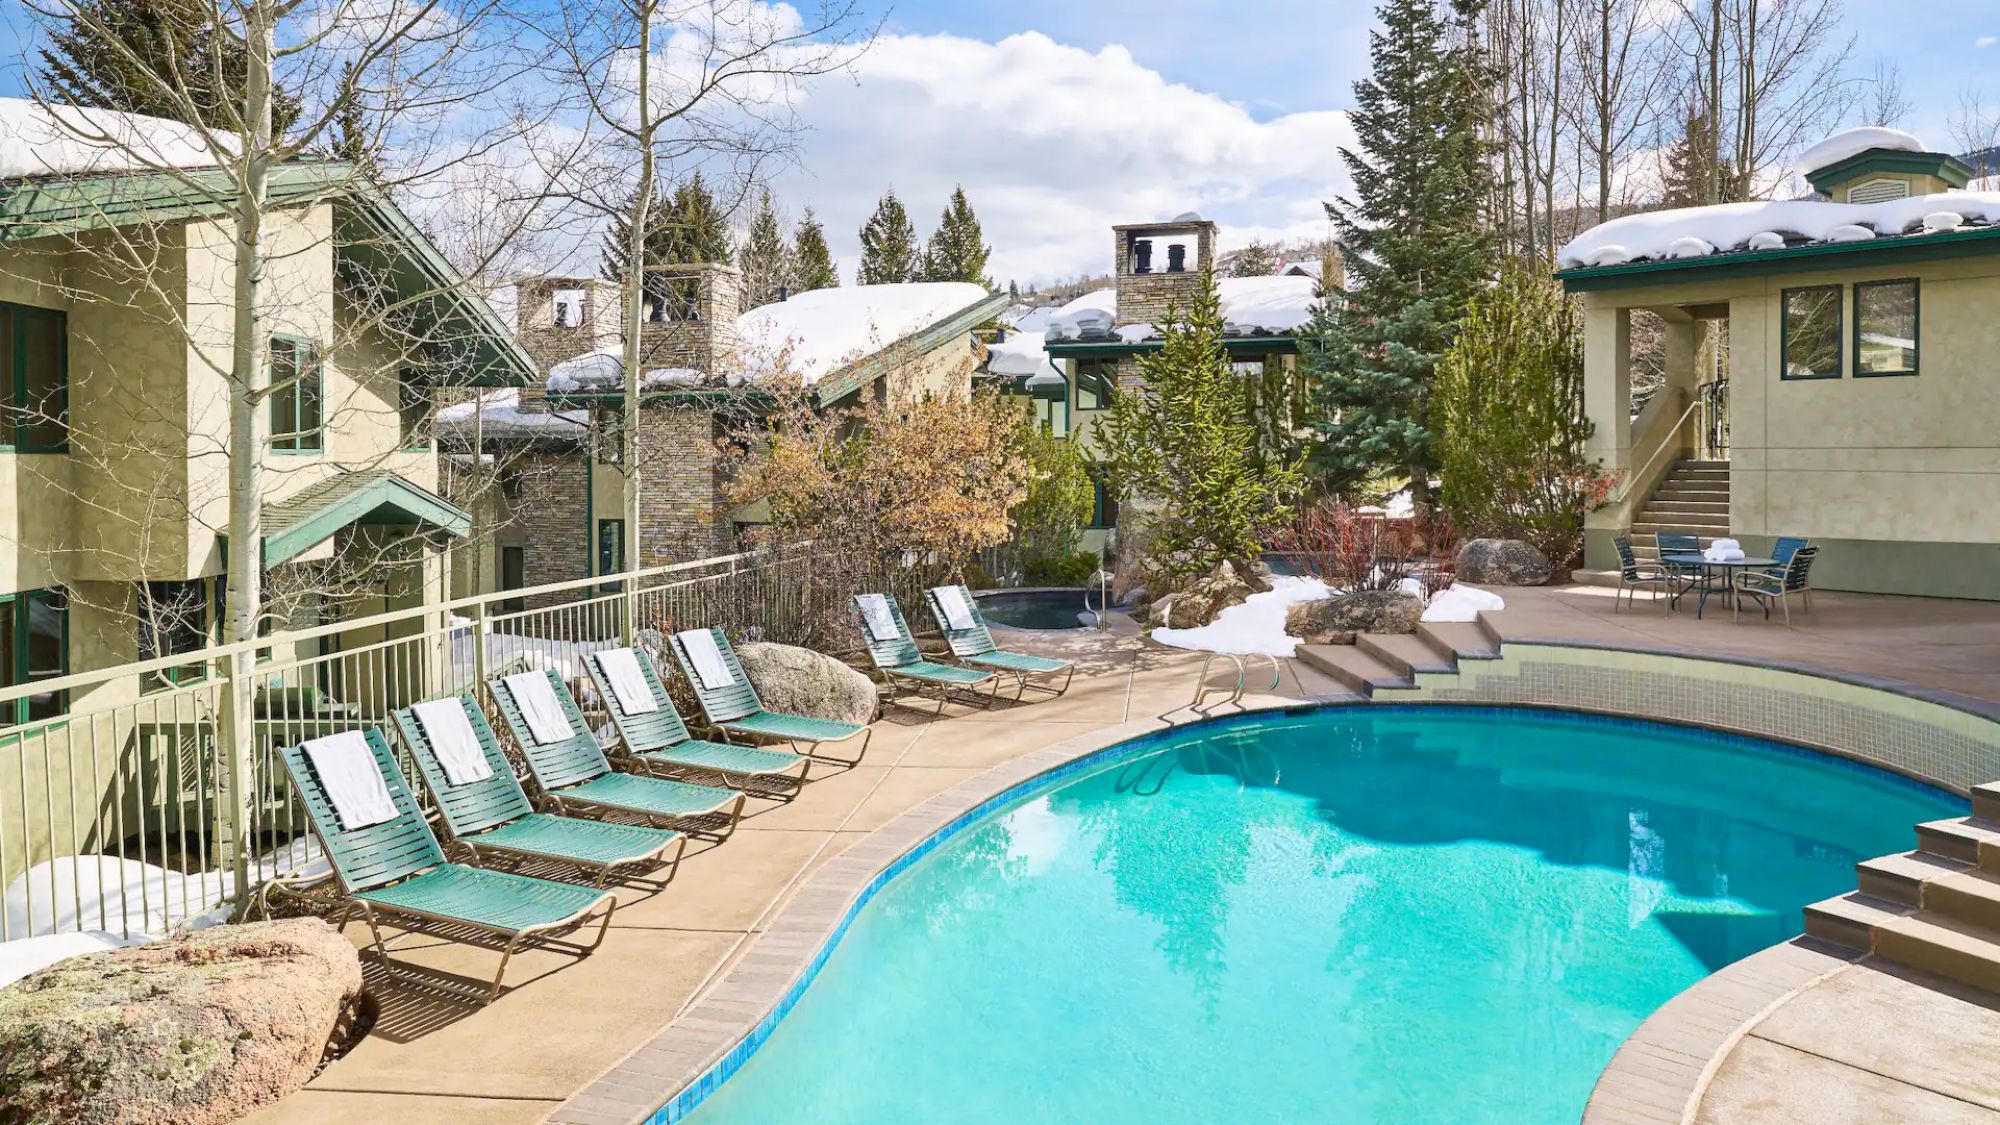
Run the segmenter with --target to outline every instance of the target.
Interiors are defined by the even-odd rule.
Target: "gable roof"
[[[337,275],[350,281],[385,282],[388,300],[408,302],[419,333],[433,355],[427,365],[442,384],[460,386],[521,386],[537,380],[538,368],[490,306],[382,190],[348,162],[296,161],[271,169],[267,195],[274,207],[305,206],[324,201],[333,205]],[[221,169],[201,168],[169,172],[120,172],[98,175],[0,179],[0,245],[144,223],[158,224],[227,217],[234,202],[234,184]]]
[[[362,524],[424,525],[461,540],[469,535],[473,521],[471,515],[428,490],[388,470],[337,473],[282,500],[264,505],[262,559],[267,569],[296,557],[350,525]]]

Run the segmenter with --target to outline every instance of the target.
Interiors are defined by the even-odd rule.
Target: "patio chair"
[[[885,683],[908,682],[918,694],[928,690],[936,692],[938,716],[955,691],[967,695],[966,702],[988,709],[998,694],[998,673],[925,661],[894,596],[883,594],[861,594],[854,597],[856,619],[876,670]],[[989,688],[982,699],[977,689],[982,684]]]
[[[1614,613],[1618,611],[1620,599],[1631,605],[1641,587],[1659,586],[1665,596],[1660,599],[1663,613],[1667,612],[1669,599],[1672,595],[1675,579],[1664,567],[1644,564],[1637,560],[1629,538],[1620,536],[1613,540],[1620,559],[1620,585],[1614,599]]]
[[[1796,537],[1781,537],[1776,540],[1771,555],[1779,565],[1766,569],[1762,572],[1774,578],[1782,579],[1786,567],[1796,551],[1811,544],[1808,539]],[[1803,591],[1802,601],[1806,612],[1810,612],[1810,586]]]
[[[1029,687],[1055,697],[1065,693],[1074,676],[1073,662],[1002,650],[995,643],[974,599],[965,586],[932,587],[927,594],[931,610],[956,658],[965,664],[1012,675],[1017,681],[1017,701]],[[1062,687],[1054,688],[1031,682],[1030,677],[1049,677],[1058,672],[1065,673]],[[955,591],[956,610],[962,610],[963,616],[949,610],[944,600],[947,590]]]
[[[1782,573],[1775,576],[1770,571],[1751,571],[1739,575],[1736,582],[1736,592],[1753,596],[1763,609],[1765,618],[1769,620],[1771,603],[1775,601],[1783,608],[1786,626],[1790,627],[1789,598],[1796,593],[1803,599],[1809,594],[1809,571],[1820,549],[1809,545],[1798,548],[1790,557]]]
[[[594,885],[600,886],[619,868],[667,866],[669,880],[686,850],[686,837],[679,832],[646,826],[624,825],[536,812],[483,713],[469,695],[441,700],[458,704],[473,733],[488,771],[486,777],[454,782],[431,731],[416,707],[394,710],[394,720],[421,773],[454,844],[464,847],[475,863],[483,863],[488,852],[516,858],[572,864],[595,873]]]
[[[853,767],[862,760],[873,733],[869,726],[765,710],[723,631],[719,627],[673,634],[669,639],[679,668],[695,694],[706,721],[726,738],[730,735],[780,739],[806,748],[801,752],[812,759]],[[851,759],[819,752],[822,745],[843,743],[859,736],[863,742]],[[706,634],[713,649],[691,654],[686,637]]]
[[[619,753],[649,771],[703,781],[714,779],[722,784],[773,799],[788,800],[801,789],[812,759],[792,751],[693,739],[667,692],[648,653],[639,649],[616,650],[630,652],[654,710],[630,712],[602,659],[609,653],[586,654],[585,667],[620,736]]]
[[[489,680],[488,687],[539,788],[559,812],[578,807],[655,821],[716,842],[727,838],[739,822],[746,795],[736,790],[614,771],[566,686],[552,669],[530,674],[546,676],[571,734],[546,743],[537,741],[532,724],[509,683],[515,676]]]
[[[604,890],[450,863],[423,817],[379,729],[370,728],[356,754],[367,753],[393,804],[392,818],[352,828],[345,827],[304,743],[283,748],[280,757],[338,880],[346,904],[336,925],[343,926],[358,909],[369,925],[375,953],[386,963],[387,955],[377,915],[403,916],[500,935],[506,942],[498,968],[484,1000],[496,999],[511,955],[525,941],[586,956],[602,943],[617,902]],[[604,918],[589,946],[559,941],[548,935],[578,927],[600,907]],[[368,757],[355,765],[365,770]]]

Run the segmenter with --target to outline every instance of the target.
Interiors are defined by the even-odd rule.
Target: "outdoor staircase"
[[[1806,932],[1814,937],[1985,991],[2000,992],[2000,782],[1974,787],[1972,816],[1924,823],[1916,827],[1917,850],[1857,863],[1858,890],[1806,907]]]
[[[1679,461],[1635,515],[1629,534],[1635,557],[1641,562],[1658,561],[1657,533],[1664,532],[1691,532],[1698,536],[1702,547],[1727,534],[1730,524],[1730,481],[1728,460],[1690,460]],[[1571,579],[1582,584],[1616,587],[1620,584],[1617,570],[1576,570]]]
[[[1457,670],[1459,660],[1496,660],[1500,654],[1499,637],[1484,623],[1421,622],[1415,634],[1395,635],[1360,634],[1354,645],[1300,645],[1294,659],[1327,676],[1356,694],[1369,697],[1416,689],[1416,675],[1426,672],[1450,673]]]

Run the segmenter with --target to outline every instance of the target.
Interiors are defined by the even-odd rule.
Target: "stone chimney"
[[[1189,212],[1169,222],[1118,225],[1114,227],[1117,305],[1116,324],[1155,323],[1163,319],[1169,303],[1187,304],[1198,289],[1200,274],[1214,265],[1217,225]]]
[[[544,376],[556,364],[600,349],[616,347],[618,339],[618,285],[599,278],[539,277],[521,280],[516,289],[516,338]],[[521,409],[528,411],[546,410],[546,385],[539,382],[522,390]]]
[[[707,263],[663,268],[649,272],[641,347],[645,371],[672,368],[693,369],[713,376],[732,362],[737,345],[736,322],[741,309],[742,283],[740,271],[730,264]]]

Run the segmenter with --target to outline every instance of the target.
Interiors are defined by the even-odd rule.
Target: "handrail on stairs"
[[[1678,443],[1673,440],[1673,435],[1678,434],[1689,418],[1702,404],[1702,395],[1690,396],[1691,400],[1682,413],[1666,431],[1666,435],[1656,447],[1653,453],[1638,470],[1628,475],[1622,483],[1618,495],[1612,499],[1611,503],[1621,503],[1629,497],[1637,482],[1644,479],[1660,456],[1670,447],[1678,448]]]

